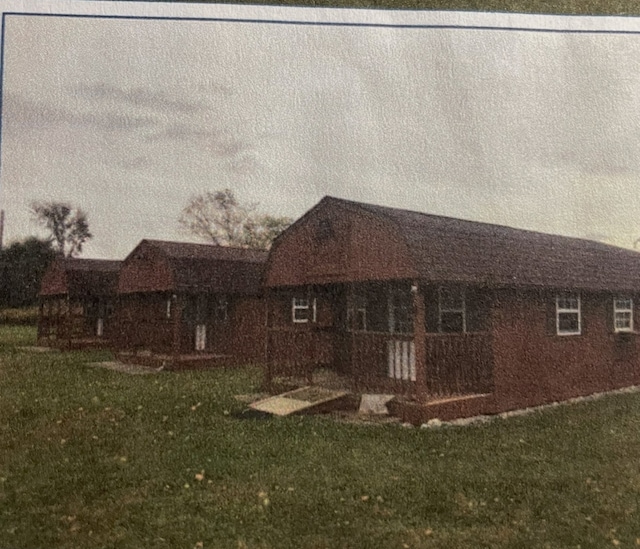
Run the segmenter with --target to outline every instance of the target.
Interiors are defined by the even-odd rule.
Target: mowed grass
[[[33,329],[1,327],[0,332],[0,547],[25,548],[464,548],[494,547],[541,548],[639,546],[640,538],[640,394],[621,395],[472,427],[431,429],[346,424],[327,417],[296,417],[261,420],[235,417],[244,407],[233,396],[257,391],[261,374],[256,368],[133,376],[87,366],[87,361],[108,358],[108,353],[34,353],[19,349],[33,341]]]

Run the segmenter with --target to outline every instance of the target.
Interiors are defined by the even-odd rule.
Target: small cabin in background
[[[118,328],[114,346],[120,360],[170,368],[200,367],[241,362],[260,362],[264,361],[265,312],[261,286],[267,252],[263,251],[211,245],[151,240],[142,240],[123,262],[117,287],[118,303],[116,314]]]
[[[569,238],[326,197],[274,240],[265,275],[267,306],[267,382],[282,376],[297,376],[311,381],[319,370],[330,370],[354,391],[399,394],[394,410],[415,423],[437,417],[444,419],[523,408],[640,383],[640,342],[637,328],[640,299],[640,253],[582,239]]]
[[[113,319],[112,314],[115,302],[120,261],[70,258],[60,258],[53,261],[43,276],[40,293],[38,332],[38,345],[66,348],[81,348],[107,345],[113,333]]]

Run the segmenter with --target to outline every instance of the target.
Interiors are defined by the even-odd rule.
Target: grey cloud
[[[94,128],[109,132],[127,132],[154,127],[158,122],[151,116],[131,116],[123,113],[113,112],[85,112],[53,106],[44,102],[34,101],[15,94],[7,93],[3,103],[3,116],[6,129],[22,132],[32,130],[40,130],[68,125]]]
[[[173,98],[169,94],[140,87],[127,89],[103,82],[92,84],[81,84],[75,89],[79,96],[87,98],[106,102],[111,101],[118,103],[140,108],[148,108],[164,112],[171,112],[181,114],[196,114],[206,111],[207,107],[204,103]]]
[[[146,136],[147,142],[170,141],[174,141],[192,144],[201,147],[219,157],[235,157],[250,150],[253,146],[247,141],[234,137],[225,131],[214,128],[209,129],[182,122],[169,124]]]

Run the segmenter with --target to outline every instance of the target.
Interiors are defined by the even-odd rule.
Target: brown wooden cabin
[[[268,304],[267,350],[268,382],[279,376],[295,375],[310,379],[320,366],[342,376],[357,391],[393,393],[402,396],[394,405],[406,419],[417,423],[436,417],[444,419],[523,408],[640,383],[640,346],[636,329],[640,292],[640,253],[595,242],[437,216],[326,197],[275,240],[265,274]]]
[[[107,345],[113,333],[112,313],[115,299],[120,261],[71,258],[60,258],[53,261],[43,276],[40,293],[40,304],[38,326],[38,345],[71,348],[99,347]]]
[[[262,362],[264,358],[265,312],[261,286],[267,252],[257,250],[188,243],[144,240],[124,260],[118,283],[118,332],[115,344],[120,360],[170,368],[200,367],[239,362]]]

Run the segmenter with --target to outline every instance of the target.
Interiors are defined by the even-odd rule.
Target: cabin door
[[[195,331],[195,351],[204,351],[206,347],[206,341],[207,333],[206,324],[197,324]]]

